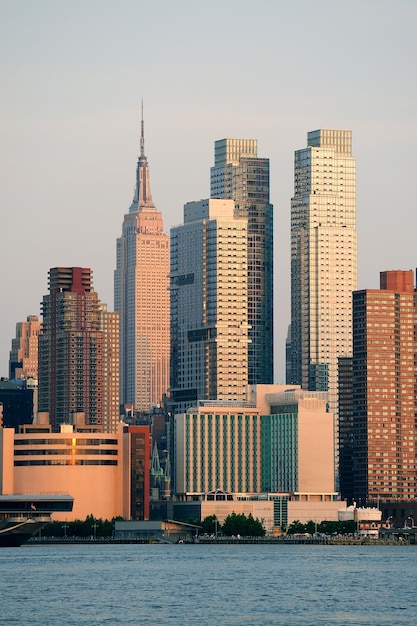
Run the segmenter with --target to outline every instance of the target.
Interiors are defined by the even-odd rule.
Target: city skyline
[[[187,199],[209,197],[208,173],[213,161],[213,141],[224,136],[256,137],[260,154],[269,158],[271,167],[271,201],[275,209],[275,382],[285,381],[284,343],[289,321],[289,223],[294,150],[303,145],[306,132],[318,128],[351,128],[358,173],[357,225],[359,237],[359,288],[376,288],[379,270],[416,268],[413,235],[416,220],[410,186],[416,162],[414,147],[417,135],[414,113],[417,100],[417,89],[412,77],[417,43],[411,30],[417,16],[417,7],[409,2],[354,2],[342,7],[330,2],[261,3],[257,14],[249,2],[241,2],[238,29],[233,5],[196,6],[190,12],[185,2],[166,7],[163,20],[157,7],[141,7],[127,0],[122,9],[93,2],[63,7],[43,0],[35,6],[30,1],[2,7],[3,88],[0,160],[4,180],[1,192],[1,232],[6,234],[1,247],[3,311],[0,332],[0,376],[7,376],[9,354],[16,323],[30,315],[39,315],[48,268],[62,265],[92,267],[100,299],[113,307],[114,240],[120,233],[120,215],[132,198],[132,159],[136,159],[141,97],[145,101],[148,137],[147,153],[152,165],[152,186],[156,205],[163,215],[166,232],[181,221],[181,210]],[[257,75],[257,89],[248,88],[248,75]],[[136,28],[139,18],[142,25],[139,51]],[[390,217],[395,211],[397,229],[393,231]],[[222,8],[222,23],[216,18],[216,6]],[[224,63],[224,49],[228,49],[228,62]],[[219,44],[213,47],[214,30]]]

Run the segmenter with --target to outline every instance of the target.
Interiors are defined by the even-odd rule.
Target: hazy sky
[[[198,0],[0,0],[1,93],[0,146],[0,253],[1,271],[0,376],[7,376],[9,353],[16,323],[31,314],[40,315],[40,301],[48,291],[47,272],[54,266],[84,266],[93,268],[95,289],[113,311],[113,277],[116,241],[132,199],[139,146],[141,98],[145,109],[145,151],[149,162],[153,200],[163,215],[166,232],[181,221],[184,202],[209,197],[209,173],[214,157],[214,140],[226,137],[258,138],[258,156],[271,158],[271,200],[275,208],[275,268],[276,382],[284,382],[284,343],[290,316],[289,216],[293,182],[294,151],[306,146],[306,132],[320,128],[352,129],[353,153],[357,160],[357,223],[359,238],[359,288],[379,288],[379,271],[390,269],[413,269],[417,266],[416,241],[417,216],[414,185],[417,175],[417,0],[213,0],[204,3]]]

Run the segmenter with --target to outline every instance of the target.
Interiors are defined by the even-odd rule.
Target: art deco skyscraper
[[[181,413],[200,400],[245,401],[248,381],[247,244],[247,219],[234,214],[233,200],[210,199],[187,203],[184,208],[184,224],[171,229],[171,370],[171,400],[174,413]]]
[[[122,404],[131,404],[139,412],[148,412],[151,407],[160,403],[169,386],[169,358],[170,332],[169,309],[169,236],[163,232],[163,221],[152,200],[149,178],[149,169],[144,150],[144,123],[142,114],[140,146],[140,155],[137,166],[135,194],[128,213],[124,217],[122,235],[117,241],[117,264],[115,272],[115,310],[120,314],[120,379]]]
[[[328,391],[330,411],[337,414],[338,367],[338,357],[352,355],[352,293],[357,287],[357,241],[355,199],[355,160],[351,152],[351,130],[317,130],[308,133],[307,148],[295,151],[294,195],[291,205],[291,363],[289,384],[300,384],[304,390]]]
[[[248,374],[249,384],[273,384],[273,209],[269,196],[269,159],[257,157],[257,139],[238,139],[226,138],[215,142],[215,163],[211,169],[210,186],[210,197],[215,198],[229,198],[235,201],[235,214],[248,220],[248,313],[249,335]]]
[[[356,291],[353,295],[353,431],[353,495],[356,500],[364,502],[381,500],[395,502],[415,501],[417,497],[417,430],[415,418],[417,379],[415,357],[417,351],[416,330],[417,308],[417,293],[414,287],[413,270],[380,272],[380,290],[375,289]]]
[[[99,329],[98,313],[99,303],[98,294],[93,290],[92,272],[89,268],[71,267],[56,267],[49,270],[49,294],[43,297],[42,308],[42,329],[39,339],[39,397],[38,406],[39,412],[49,413],[50,422],[54,430],[59,430],[61,423],[68,423],[71,414],[84,412],[86,424],[100,426],[103,422],[103,333]]]
[[[12,348],[10,352],[9,367],[9,377],[11,380],[21,378],[38,378],[38,340],[41,324],[36,315],[30,315],[25,322],[20,322],[16,324],[16,336],[12,341]]]

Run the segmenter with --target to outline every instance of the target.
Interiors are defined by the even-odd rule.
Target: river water
[[[234,625],[238,626],[279,625],[309,626],[319,624],[344,626],[349,625],[415,625],[417,621],[417,546],[241,545],[143,545],[89,545],[30,546],[0,549],[0,624],[24,626],[121,625]]]

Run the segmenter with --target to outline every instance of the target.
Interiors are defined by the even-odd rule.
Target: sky
[[[113,276],[116,260],[116,240],[121,234],[123,218],[132,201],[139,148],[141,104],[143,98],[145,126],[145,152],[148,158],[153,201],[163,215],[165,231],[182,222],[184,203],[209,197],[209,173],[214,161],[214,141],[226,137],[257,138],[259,156],[271,159],[271,201],[274,205],[275,284],[274,289],[275,347],[275,383],[285,382],[285,338],[290,320],[290,202],[293,191],[294,150],[306,147],[306,132],[320,128],[351,129],[357,168],[358,288],[379,288],[379,271],[394,269],[415,269],[417,215],[413,182],[417,175],[417,73],[416,0],[210,0],[151,0],[0,0],[0,68],[1,72],[0,125],[0,376],[8,376],[9,353],[17,322],[41,313],[40,304],[48,289],[48,270],[57,266],[85,266],[93,269],[95,290],[113,311]]]

